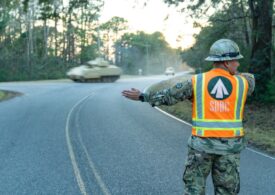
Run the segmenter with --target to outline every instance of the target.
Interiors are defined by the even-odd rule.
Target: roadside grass
[[[13,98],[13,97],[21,95],[21,93],[10,91],[4,90],[0,90],[0,102],[6,100]]]
[[[244,125],[246,132],[247,137],[249,141],[249,144],[258,148],[266,151],[274,155],[275,153],[275,105],[261,104],[257,104],[253,103],[255,104],[248,104],[245,109],[244,120]]]
[[[244,127],[248,141],[248,144],[253,147],[257,148],[273,155],[275,155],[275,105],[262,104],[258,104],[254,103],[248,103],[245,108],[244,115]],[[186,100],[171,106],[158,106],[163,110],[187,122],[191,123],[192,119],[192,104],[190,101]],[[192,76],[190,75],[186,78],[174,78],[170,80],[160,82],[151,86],[146,90],[150,91],[158,91],[168,87],[180,81],[186,80]]]
[[[0,90],[0,102],[3,98],[4,100],[5,94],[4,92]]]

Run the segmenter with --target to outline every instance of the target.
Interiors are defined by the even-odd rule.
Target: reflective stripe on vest
[[[192,135],[204,137],[235,137],[244,135],[242,123],[244,106],[246,98],[248,86],[247,81],[241,76],[233,76],[223,70],[219,70],[215,69],[206,73],[196,75],[192,78],[194,98],[193,99],[193,106],[192,129]],[[210,82],[215,85],[211,90]],[[228,97],[224,96],[228,95]],[[228,86],[224,85],[227,84]]]

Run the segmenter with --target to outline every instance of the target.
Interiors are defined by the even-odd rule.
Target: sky
[[[167,42],[174,48],[180,47],[185,48],[191,47],[195,40],[192,35],[199,32],[199,29],[193,29],[193,21],[190,19],[183,13],[178,12],[176,7],[170,7],[161,0],[149,0],[145,7],[141,0],[104,0],[105,4],[101,13],[100,22],[106,22],[114,16],[125,18],[128,22],[129,27],[131,31],[143,31],[147,33],[152,33],[158,31],[162,32],[165,37]]]

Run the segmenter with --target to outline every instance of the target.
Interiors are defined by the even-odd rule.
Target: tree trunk
[[[44,33],[44,56],[42,57],[47,58],[48,50],[48,32],[47,19],[45,19],[44,22],[44,27],[43,25]]]
[[[68,20],[65,18],[63,18],[62,25],[63,25],[63,29],[67,29],[65,30],[63,30],[62,35],[62,41],[61,41],[63,45],[62,48],[62,55],[64,67],[64,71],[67,67],[67,43],[68,39],[67,41],[68,26],[66,21]]]
[[[54,56],[57,57],[58,44],[57,39],[58,34],[57,27],[58,23],[57,25],[58,21],[58,4],[59,2],[55,0],[54,3],[54,46],[55,44],[54,52]]]
[[[272,37],[272,24],[273,2],[275,0],[249,0],[249,6],[251,10],[252,16],[252,48],[250,70],[253,74],[254,73],[256,81],[256,87],[255,91],[257,99],[262,97],[266,94],[267,85],[271,78],[271,59]]]
[[[67,62],[71,63],[70,62],[71,58],[71,40],[72,32],[71,34],[72,29],[72,25],[71,23],[72,19],[70,18],[72,18],[71,13],[69,13],[69,17],[68,20],[69,20],[68,22],[66,36],[67,34],[67,41],[66,56]]]
[[[57,27],[58,23],[57,25],[58,21],[58,19],[56,16],[54,20],[56,21],[54,21],[55,25],[54,37],[55,41],[55,57],[57,57],[58,53],[57,54],[58,48],[58,32]]]
[[[33,17],[33,9],[31,5],[30,8],[28,10],[27,16],[26,20],[27,18],[26,24],[27,22],[27,34],[28,32],[27,41],[27,62],[29,74],[30,80],[32,77],[32,64],[33,48]]]
[[[250,33],[250,28],[249,24],[247,20],[247,17],[244,17],[243,20],[244,25],[243,26],[245,37],[246,46],[249,47],[251,46],[251,41],[250,36],[251,38],[249,31]],[[244,6],[243,0],[241,0],[240,4],[241,3],[242,14],[245,16],[246,14]]]

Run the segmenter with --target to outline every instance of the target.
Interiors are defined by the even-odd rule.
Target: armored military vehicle
[[[83,65],[78,66],[71,69],[67,72],[67,76],[74,81],[79,82],[115,82],[118,78],[119,80],[121,73],[122,75],[122,69],[114,65],[109,64],[108,61],[107,61],[102,58],[95,58],[97,59],[93,60],[87,62]]]

